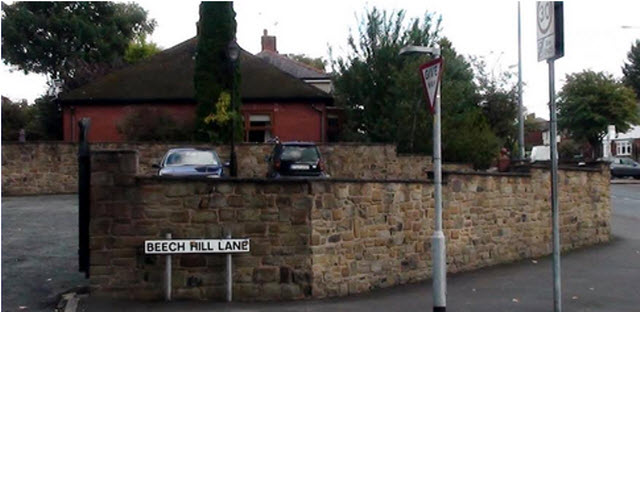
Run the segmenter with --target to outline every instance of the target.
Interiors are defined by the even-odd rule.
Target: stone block
[[[279,279],[279,269],[276,267],[259,267],[254,270],[253,277],[253,282],[260,284],[273,282],[277,282]]]

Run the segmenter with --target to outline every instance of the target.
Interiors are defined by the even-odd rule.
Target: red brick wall
[[[180,124],[192,120],[195,113],[195,105],[176,104],[172,105],[151,105],[141,104],[128,106],[109,105],[65,106],[63,110],[63,119],[64,141],[78,141],[78,135],[77,122],[84,117],[92,118],[89,134],[89,142],[124,142],[116,127],[129,114],[136,109],[146,107],[158,108],[172,115]],[[251,112],[268,113],[272,114],[273,128],[273,135],[277,136],[283,141],[289,141],[293,140],[323,142],[322,134],[326,127],[326,113],[319,112],[312,107],[325,111],[325,105],[321,104],[293,103],[252,103],[244,104],[242,110],[247,116]]]
[[[326,130],[326,108],[324,104],[290,103],[262,104],[258,103],[243,104],[242,110],[245,115],[245,122],[248,122],[249,114],[254,113],[267,113],[272,115],[273,135],[278,137],[282,141],[311,141],[320,143],[327,140],[322,138],[323,130]],[[249,123],[245,123],[245,131],[248,124]],[[315,109],[322,110],[320,112]]]
[[[173,116],[178,123],[188,122],[193,120],[195,105],[176,104],[162,105],[141,104],[139,105],[83,105],[71,107],[65,106],[63,110],[63,121],[64,141],[78,141],[78,131],[77,122],[84,117],[91,117],[91,126],[89,132],[89,142],[120,142],[125,140],[117,131],[117,125],[125,119],[127,115],[141,108],[156,108]]]

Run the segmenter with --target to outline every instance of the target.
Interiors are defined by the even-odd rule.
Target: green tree
[[[509,72],[500,72],[496,75],[487,71],[486,61],[480,58],[474,58],[472,62],[474,69],[475,79],[479,95],[479,103],[483,113],[491,129],[500,141],[501,146],[511,149],[517,141],[518,100],[517,91],[517,85],[514,81],[513,74]]]
[[[25,129],[26,140],[62,140],[62,118],[61,111],[55,96],[45,95],[35,100],[34,104],[30,105],[24,100],[15,103],[6,97],[2,97],[2,141],[18,141],[20,129]]]
[[[234,67],[228,56],[228,44],[235,39],[236,31],[236,20],[232,2],[201,2],[200,7],[200,17],[198,29],[198,39],[194,77],[196,96],[196,138],[205,141],[211,141],[215,143],[227,143],[232,135],[231,119],[239,116],[240,102],[240,84],[239,61]],[[209,116],[217,112],[216,107],[219,103],[223,94],[231,96],[235,94],[233,101],[235,108],[235,115],[229,115],[227,122],[206,121]],[[242,132],[241,122],[235,121],[235,138],[241,138]],[[236,87],[233,93],[233,86],[234,81]]]
[[[559,128],[567,130],[575,140],[588,142],[594,151],[598,151],[601,140],[606,133],[608,125],[614,125],[618,131],[627,131],[632,124],[640,121],[637,111],[636,98],[633,91],[606,73],[587,70],[582,72],[567,75],[564,86],[559,93],[557,103]]]
[[[625,63],[622,68],[624,79],[623,77],[624,84],[633,89],[638,99],[640,99],[640,40],[636,40],[627,55],[628,63]]]
[[[135,40],[134,40],[128,45],[124,55],[125,62],[129,64],[134,64],[144,60],[160,52],[162,50],[153,42],[147,42],[145,38],[140,38]]]
[[[427,12],[422,19],[412,19],[406,23],[404,10],[390,13],[373,8],[359,21],[357,38],[351,33],[348,39],[349,52],[346,58],[341,58],[332,62],[334,72],[337,101],[347,112],[345,140],[381,142],[395,142],[399,152],[431,153],[433,118],[427,107],[418,67],[427,60],[424,56],[399,56],[400,47],[409,44],[431,46],[440,44],[444,61],[442,89],[442,146],[444,162],[474,162],[477,168],[486,168],[497,155],[499,146],[478,104],[480,100],[471,66],[453,47],[446,38],[440,39],[440,18]]]
[[[321,58],[315,58],[302,54],[288,54],[287,57],[300,63],[304,64],[313,68],[324,72],[326,67],[326,61]]]
[[[147,11],[134,3],[94,2],[16,2],[9,5],[2,3],[2,55],[4,63],[15,66],[26,73],[38,73],[47,75],[50,84],[65,90],[78,85],[73,80],[78,76],[84,65],[113,65],[123,58],[127,48],[131,42],[153,32],[157,22],[147,19]]]
[[[12,102],[9,98],[2,96],[1,100],[2,114],[2,141],[17,141],[19,138],[19,133],[21,129],[27,129],[33,115],[31,109],[26,100],[23,100],[19,102]]]
[[[405,11],[381,11],[375,8],[366,11],[364,18],[359,19],[357,37],[351,32],[348,38],[349,51],[346,58],[340,58],[332,62],[336,77],[334,82],[337,100],[346,110],[345,139],[375,142],[392,142],[397,139],[399,110],[414,112],[414,120],[417,115],[416,96],[421,93],[417,70],[418,60],[406,60],[399,56],[399,49],[406,44],[434,45],[439,35],[441,21],[428,12],[422,20],[414,19],[409,22],[405,21]],[[411,74],[408,63],[416,67]],[[408,81],[407,74],[412,78]]]

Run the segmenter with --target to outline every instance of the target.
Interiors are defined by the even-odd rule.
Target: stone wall
[[[2,189],[4,195],[22,195],[75,193],[77,189],[77,144],[62,142],[31,142],[27,143],[5,142],[2,146]],[[401,178],[426,179],[426,171],[431,165],[430,157],[397,155],[394,146],[378,144],[320,144],[319,147],[325,161],[328,173],[333,177],[340,178],[386,179]],[[135,150],[139,154],[139,173],[151,175],[157,171],[151,165],[159,162],[168,149],[180,147],[195,147],[210,148],[209,144],[177,143],[97,143],[89,145],[92,150]],[[265,158],[274,146],[267,144],[239,144],[236,149],[239,177],[264,178],[267,172]],[[216,150],[224,161],[228,160],[230,153],[228,146],[215,146]]]
[[[2,195],[16,195],[64,194],[77,192],[77,145],[62,142],[16,143],[2,142]]]
[[[310,206],[309,185],[305,182],[270,182],[266,180],[235,180],[223,181],[181,180],[152,177],[135,177],[137,162],[135,152],[115,154],[100,152],[94,154],[92,169],[91,259],[90,282],[92,294],[141,299],[158,299],[162,297],[164,258],[159,255],[144,255],[142,247],[146,239],[163,238],[168,231],[175,238],[222,238],[230,231],[234,238],[251,238],[251,254],[234,254],[234,298],[245,300],[294,299],[311,296],[311,258],[309,254],[310,223],[309,214]],[[174,299],[225,299],[225,255],[213,254],[205,255],[190,254],[174,256],[173,269]]]
[[[162,239],[168,231],[176,238],[221,238],[230,230],[235,238],[251,238],[251,253],[234,255],[234,299],[247,301],[308,298],[350,294],[429,278],[431,266],[430,240],[433,229],[433,185],[427,180],[348,180],[172,179],[136,175],[138,160],[135,153],[94,153],[92,178],[91,285],[93,294],[145,299],[162,298],[163,256],[144,255],[142,247],[145,239]],[[542,256],[551,252],[551,236],[549,171],[538,167],[527,174],[490,174],[448,173],[443,190],[448,272],[452,273],[525,258]],[[610,231],[609,169],[605,168],[560,170],[561,241],[563,249],[609,241]],[[174,299],[224,299],[224,255],[187,255],[174,255]]]

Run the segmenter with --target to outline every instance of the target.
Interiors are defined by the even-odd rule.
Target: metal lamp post
[[[442,228],[442,167],[441,144],[441,98],[440,87],[436,92],[433,128],[433,155],[434,179],[435,225],[434,232],[432,236],[433,302],[433,311],[446,311],[446,243]],[[437,59],[441,57],[441,49],[437,47],[430,47],[409,45],[402,48],[399,53],[400,55],[417,54],[428,54]]]
[[[231,106],[232,116],[230,147],[231,150],[230,155],[230,173],[232,177],[237,177],[237,164],[235,150],[235,100],[236,92],[235,69],[240,56],[240,48],[235,39],[228,44],[227,53],[230,61],[232,84]]]

